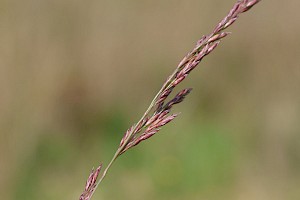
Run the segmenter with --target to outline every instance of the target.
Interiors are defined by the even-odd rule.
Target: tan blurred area
[[[102,162],[106,164],[113,155],[124,132],[132,124],[138,120],[164,81],[185,54],[192,49],[196,41],[204,34],[208,34],[227,13],[235,1],[207,0],[164,1],[152,0],[81,1],[77,0],[0,0],[0,189],[1,199],[17,200],[52,199],[78,199],[91,168]],[[95,195],[93,199],[198,200],[300,200],[300,194],[300,65],[300,34],[299,13],[300,1],[270,1],[264,0],[243,16],[229,30],[232,34],[223,40],[220,46],[208,56],[180,87],[194,87],[193,91],[182,104],[177,106],[174,112],[181,112],[180,117],[163,129],[159,134],[122,156],[115,164]]]

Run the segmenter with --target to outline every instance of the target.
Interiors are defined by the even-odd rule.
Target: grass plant
[[[122,138],[118,147],[113,157],[102,173],[101,173],[102,164],[91,172],[87,180],[84,190],[79,199],[82,200],[90,200],[98,186],[106,176],[108,171],[117,158],[133,147],[148,139],[159,132],[163,126],[174,120],[178,115],[178,113],[172,113],[172,107],[177,104],[182,102],[192,89],[188,88],[182,90],[167,102],[167,99],[178,85],[196,68],[203,58],[212,52],[218,46],[222,39],[229,35],[231,33],[224,31],[236,21],[241,14],[247,11],[261,0],[239,0],[234,5],[227,15],[220,21],[210,34],[202,36],[202,38],[197,42],[195,46],[181,61],[170,76],[169,76],[153,99],[145,112],[138,122],[134,124],[127,130]]]

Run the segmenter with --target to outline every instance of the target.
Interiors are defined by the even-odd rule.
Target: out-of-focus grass
[[[0,2],[0,192],[2,199],[77,199],[91,168],[102,162],[106,164],[114,153],[125,130],[138,119],[157,90],[177,63],[201,36],[209,32],[235,1],[201,1],[193,0],[168,2],[164,1],[75,1],[57,0],[35,1],[5,0]],[[299,142],[300,96],[298,91],[300,82],[299,55],[299,1],[293,0],[287,2],[263,1],[250,12],[242,17],[231,30],[233,34],[221,43],[220,48],[207,58],[182,86],[193,87],[193,92],[177,110],[182,112],[181,116],[166,127],[156,136],[125,154],[115,163],[107,177],[95,195],[95,199],[190,199],[279,200],[283,199],[298,200],[300,196],[298,187],[300,178],[299,170],[300,156]]]

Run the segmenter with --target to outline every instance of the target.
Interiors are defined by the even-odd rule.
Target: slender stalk
[[[102,175],[99,180],[96,184],[93,190],[90,195],[90,199],[91,198],[101,182],[102,182],[106,175],[108,171],[116,159],[119,155],[119,149],[115,154],[112,159],[107,166],[103,172]]]

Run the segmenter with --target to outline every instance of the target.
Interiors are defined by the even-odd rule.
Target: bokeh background
[[[106,165],[114,153],[124,132],[133,123],[138,120],[166,78],[185,54],[192,49],[196,41],[204,34],[209,34],[218,21],[225,16],[235,1],[207,0],[162,1],[156,0],[116,0],[112,1],[96,0],[81,1],[77,0],[0,0],[0,187],[1,199],[18,200],[36,200],[78,199],[91,168],[102,162]],[[120,157],[95,195],[93,199],[196,200],[296,200],[300,199],[300,95],[299,91],[300,79],[300,38],[299,10],[300,0],[284,1],[263,1],[239,19],[230,30],[234,33],[224,40],[219,48],[207,57],[180,87],[194,87],[193,91],[181,105],[176,106],[174,112],[181,112],[180,117],[163,129],[159,134]]]

